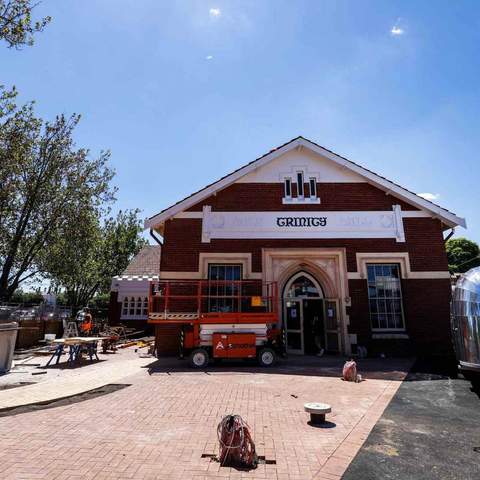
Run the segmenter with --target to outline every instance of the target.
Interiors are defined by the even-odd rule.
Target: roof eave
[[[230,175],[224,177],[218,181],[194,194],[193,195],[150,218],[145,220],[144,228],[154,228],[168,219],[181,212],[186,210],[214,193],[225,188],[247,174],[259,168],[285,153],[301,144],[304,139],[300,136],[288,143],[240,169]]]
[[[302,138],[306,147],[311,149],[317,153],[333,161],[338,164],[342,165],[367,179],[368,181],[376,186],[393,194],[397,197],[421,209],[429,211],[444,221],[448,225],[452,227],[459,226],[466,228],[466,223],[465,219],[458,216],[404,188],[377,174],[310,141]]]

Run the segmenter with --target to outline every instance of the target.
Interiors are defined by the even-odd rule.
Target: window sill
[[[373,332],[372,335],[372,339],[409,339],[409,335],[406,332],[402,331],[394,331],[390,332],[385,331],[381,332]]]
[[[289,198],[283,197],[282,200],[282,204],[320,204],[320,198],[316,197],[314,198],[306,197],[295,197]]]

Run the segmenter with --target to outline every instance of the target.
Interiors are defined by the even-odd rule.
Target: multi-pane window
[[[123,300],[122,305],[122,317],[134,318],[138,317],[142,318],[148,315],[148,297],[134,297],[130,297],[126,296]]]
[[[404,318],[403,314],[400,269],[399,264],[367,264],[369,306],[372,329],[379,330],[404,330]]]
[[[208,279],[212,281],[209,285],[209,303],[208,308],[210,312],[232,312],[239,311],[241,302],[239,298],[240,292],[240,284],[235,282],[241,281],[242,275],[242,266],[235,264],[209,264],[208,275]]]
[[[129,315],[135,315],[135,298],[133,297],[131,297],[130,302]]]
[[[136,309],[136,315],[138,316],[142,315],[142,313],[143,299],[140,297],[137,298]]]

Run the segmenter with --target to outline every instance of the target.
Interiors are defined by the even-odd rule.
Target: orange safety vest
[[[89,313],[85,315],[84,320],[80,326],[81,331],[87,333],[91,331],[92,327],[92,317]]]

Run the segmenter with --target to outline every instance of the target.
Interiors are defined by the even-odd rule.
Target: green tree
[[[51,17],[47,16],[36,21],[32,21],[32,10],[37,6],[39,2],[35,3],[31,0],[0,0],[0,40],[6,41],[9,48],[13,47],[19,49],[25,45],[31,46],[34,42],[34,34],[43,30],[47,24],[51,22]]]
[[[111,217],[102,222],[99,217],[94,214],[86,212],[84,216],[79,216],[72,222],[66,225],[62,234],[51,251],[44,268],[55,287],[65,289],[66,303],[75,308],[87,305],[97,295],[104,295],[109,292],[112,277],[121,274],[135,254],[147,243],[140,235],[142,229],[138,210],[130,210],[124,212],[120,211],[115,218]]]
[[[20,289],[18,289],[13,295],[11,299],[11,303],[28,304],[39,304],[43,301],[43,297],[41,293],[37,292],[25,292]]]
[[[457,238],[453,239],[449,239],[446,243],[446,249],[450,273],[462,273],[467,271],[472,268],[480,265],[480,250],[478,244],[465,238]]]
[[[111,280],[113,276],[121,274],[126,268],[132,259],[148,242],[140,236],[143,229],[143,223],[139,216],[141,210],[133,209],[134,210],[119,211],[116,217],[110,217],[104,223],[102,229],[102,268],[99,287],[99,292],[106,293],[110,291]]]
[[[75,219],[83,219],[89,216],[98,217],[105,213],[109,204],[114,198],[114,190],[109,186],[114,172],[108,167],[109,153],[104,151],[96,158],[91,158],[88,150],[76,147],[73,140],[73,132],[80,118],[77,114],[67,117],[61,115],[51,122],[47,122],[35,116],[32,103],[19,107],[15,103],[16,91],[7,91],[0,87],[0,299],[8,300],[19,286],[28,279],[45,272],[43,266],[62,234],[67,224],[75,226]],[[78,229],[71,232],[73,236],[78,234]]]

